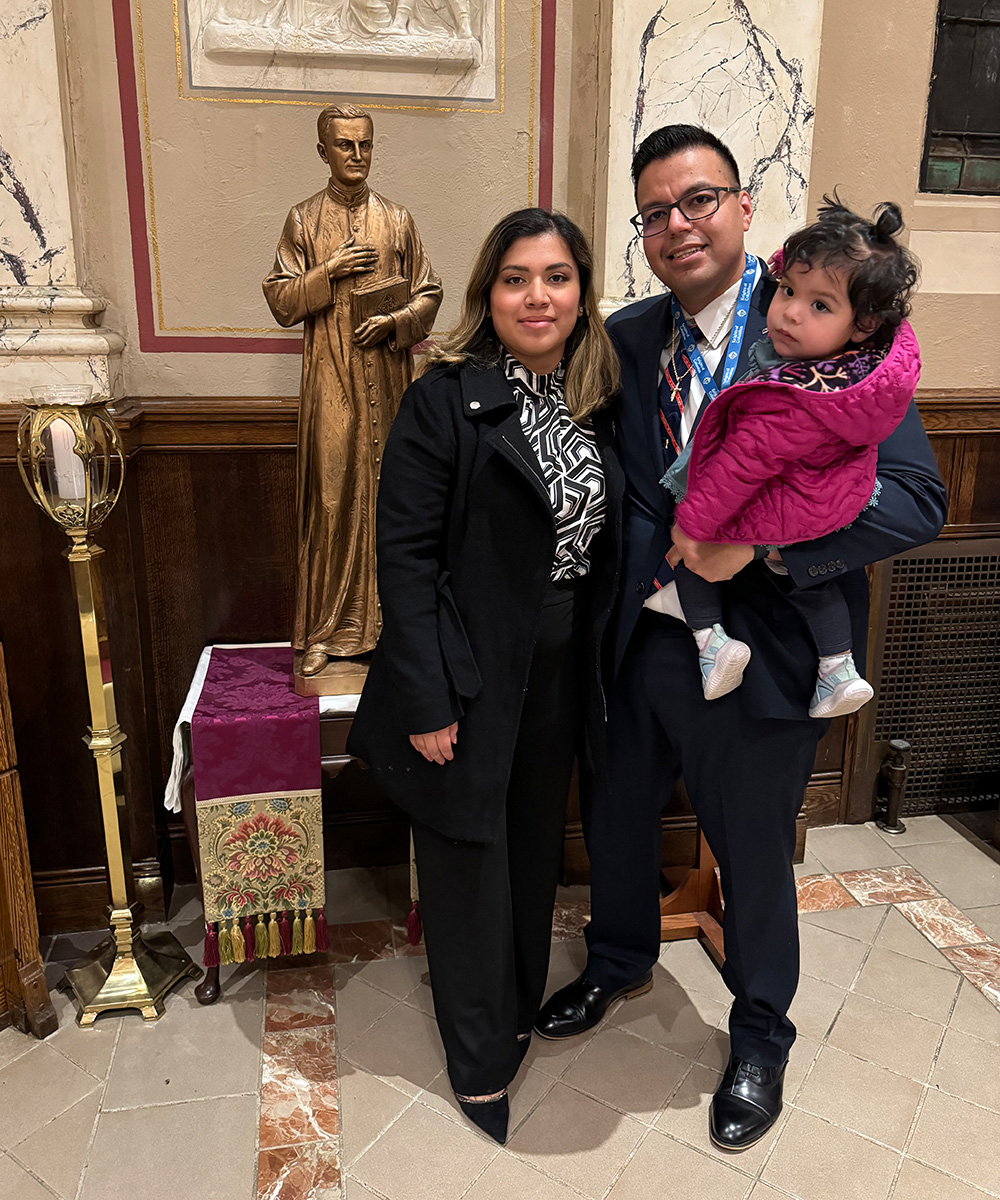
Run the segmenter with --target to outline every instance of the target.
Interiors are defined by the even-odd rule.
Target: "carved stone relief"
[[[230,87],[237,90],[301,91],[492,100],[496,93],[495,32],[497,0],[186,0],[191,87]]]

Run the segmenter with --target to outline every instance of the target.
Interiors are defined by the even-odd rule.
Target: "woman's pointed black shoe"
[[[506,1143],[509,1121],[509,1102],[506,1089],[501,1097],[493,1100],[470,1100],[456,1095],[456,1099],[464,1115],[475,1125],[501,1145]]]

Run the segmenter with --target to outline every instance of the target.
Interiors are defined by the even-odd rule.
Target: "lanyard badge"
[[[671,309],[675,327],[679,333],[694,376],[698,378],[703,388],[706,403],[711,402],[731,383],[735,374],[748,316],[756,272],[756,260],[749,254],[745,254],[745,268],[741,281],[732,328],[725,356],[721,385],[717,385],[703,358],[687,321],[675,296],[671,295]]]

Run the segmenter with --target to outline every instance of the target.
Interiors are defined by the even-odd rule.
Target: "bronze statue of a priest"
[[[305,322],[298,436],[297,489],[298,538],[293,647],[301,653],[298,669],[302,676],[316,676],[332,658],[348,658],[374,649],[381,627],[375,577],[375,499],[383,446],[403,392],[412,379],[410,349],[430,333],[443,292],[408,210],[369,189],[367,181],[372,159],[373,123],[370,114],[353,104],[327,107],[318,115],[319,153],[332,175],[325,189],[293,207],[286,220],[272,270],[263,283],[265,298],[277,322],[286,327]]]

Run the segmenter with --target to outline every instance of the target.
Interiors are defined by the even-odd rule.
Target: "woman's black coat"
[[[450,838],[493,843],[502,829],[506,790],[545,587],[551,574],[555,544],[555,521],[536,457],[522,431],[516,398],[500,367],[438,366],[407,389],[385,447],[377,504],[377,571],[383,626],[348,742],[348,751],[371,765],[381,790],[414,817]],[[606,479],[608,520],[591,545],[590,616],[585,648],[587,733],[589,741],[605,736],[599,665],[599,640],[615,596],[623,476],[613,449],[613,424],[609,413],[600,410],[593,419]],[[459,722],[453,761],[442,765],[427,762],[411,745],[407,735],[440,730]]]

